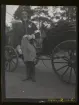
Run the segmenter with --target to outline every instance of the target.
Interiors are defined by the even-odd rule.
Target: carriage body
[[[69,40],[76,40],[77,38],[75,37],[77,37],[76,33],[77,35],[76,31],[70,31],[66,32],[54,33],[50,34],[50,32],[47,34],[49,34],[48,37],[47,37],[44,39],[42,44],[43,48],[42,49],[43,53],[47,54],[45,55],[51,54],[53,49],[59,44],[64,41]],[[67,47],[68,49],[69,44],[64,47]],[[74,47],[70,45],[73,49]]]

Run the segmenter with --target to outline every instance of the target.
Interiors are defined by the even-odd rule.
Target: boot
[[[26,73],[27,77],[21,81],[31,80],[29,79],[31,79],[30,72],[29,64],[28,63],[24,63],[26,64]]]
[[[31,72],[32,82],[36,82],[35,75],[35,67],[33,63],[31,70]]]

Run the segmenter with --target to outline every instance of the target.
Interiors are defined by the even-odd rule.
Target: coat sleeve
[[[31,50],[28,45],[29,45],[28,42],[29,41],[25,38],[23,38],[21,42],[21,50],[26,53],[26,52],[29,53],[31,52]]]
[[[28,46],[29,53],[31,57],[32,60],[35,59],[36,55],[36,51],[33,45],[29,43]]]
[[[35,60],[36,55],[35,48],[29,43],[27,39],[24,38],[23,40],[22,38],[21,47],[24,57],[24,61],[33,61],[34,58]]]
[[[22,37],[21,44],[21,49],[23,52],[24,46],[23,39]]]
[[[22,38],[21,42],[21,46],[22,52],[23,50],[28,48],[28,43],[26,39],[24,38]]]

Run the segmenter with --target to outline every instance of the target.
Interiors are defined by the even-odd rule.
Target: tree
[[[64,6],[60,8],[62,9],[60,10],[64,10],[64,13],[62,13],[62,17],[65,17],[67,21],[70,21],[68,22],[72,21],[71,22],[76,21],[76,10],[77,10],[76,6]]]
[[[40,28],[42,23],[44,23],[44,22],[49,20],[48,17],[48,6],[36,6],[38,7],[33,10],[34,12],[34,16],[35,14],[34,21],[36,18],[36,22],[37,20],[39,24],[39,30]],[[47,20],[46,21],[46,19],[47,19]]]

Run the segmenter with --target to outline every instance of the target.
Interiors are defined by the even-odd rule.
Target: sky
[[[9,26],[11,26],[11,22],[13,18],[14,17],[12,17],[14,13],[18,7],[20,5],[6,5],[6,24]],[[53,16],[52,12],[54,11],[52,9],[50,5],[49,10],[49,15],[52,16]],[[59,7],[58,9],[57,7],[57,12],[62,12]],[[32,9],[36,8],[38,6],[32,6]],[[55,19],[54,21],[56,21]]]
[[[12,21],[13,17],[12,17],[14,13],[18,7],[18,5],[6,5],[6,24],[10,26],[11,25],[11,21]],[[10,14],[7,13],[10,13]],[[10,14],[12,14],[10,15]],[[12,16],[11,15],[12,15]]]

